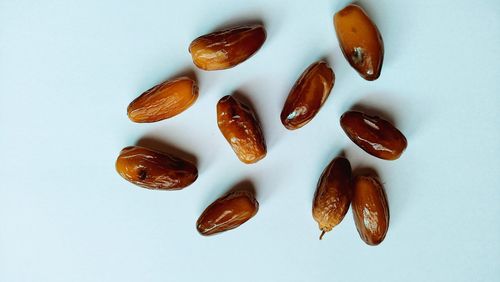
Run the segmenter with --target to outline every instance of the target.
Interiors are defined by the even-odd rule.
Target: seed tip
[[[325,230],[322,230],[322,233],[320,235],[319,240],[322,240],[323,237],[326,232]]]

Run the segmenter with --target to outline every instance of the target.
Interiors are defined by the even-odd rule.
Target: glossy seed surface
[[[353,189],[352,210],[356,227],[361,238],[369,245],[378,245],[383,241],[387,233],[389,226],[389,210],[385,192],[384,191],[382,185],[376,178],[369,176],[356,176],[353,182]]]
[[[237,191],[229,193],[218,199],[206,208],[197,221],[196,226],[199,233],[206,236],[222,232],[236,228],[251,218],[258,212],[259,204],[252,193],[247,191]]]
[[[325,61],[320,61],[311,65],[304,71],[291,90],[287,98],[280,116],[282,124],[288,129],[291,130],[297,129],[303,126],[313,119],[320,109],[328,97],[334,85],[335,77],[333,70],[328,65]]]
[[[383,41],[379,31],[375,24],[361,7],[355,4],[351,4],[335,14],[334,19],[334,23],[337,36],[342,52],[349,63],[365,80],[376,80],[380,75],[382,67],[384,55],[384,50]]]
[[[330,231],[343,220],[349,208],[351,197],[351,167],[349,161],[345,158],[341,157],[337,157],[325,168],[319,180],[313,202],[313,207],[312,211],[313,217],[318,224],[321,231],[320,240],[325,233]]]
[[[219,129],[238,157],[243,162],[249,164],[254,163],[264,158],[267,152],[266,146],[263,133],[257,118],[253,111],[249,107],[230,95],[228,95],[220,99],[217,105],[217,121]]]
[[[375,116],[370,116],[360,112],[354,111],[348,111],[342,115],[340,122],[341,126],[349,138],[362,149],[368,153],[376,157],[387,160],[393,160],[398,159],[407,147],[407,141],[404,135],[395,127],[390,122]]]
[[[188,161],[176,157],[171,155],[142,147],[136,146],[131,146],[123,149],[120,153],[116,161],[116,170],[122,177],[132,183],[147,189],[162,190],[177,190],[182,189],[190,185],[197,179],[198,173],[196,166]]]
[[[205,70],[219,70],[231,68],[241,63],[249,58],[258,51],[266,40],[266,31],[262,25],[251,25],[247,26],[240,26],[220,31],[215,32],[199,37],[192,42],[189,47],[193,62],[198,68]]]
[[[140,123],[147,123],[154,122],[169,118],[177,115],[189,108],[196,100],[198,96],[198,88],[195,81],[187,77],[181,77],[176,79],[164,82],[146,91],[129,104],[127,111],[130,120]]]

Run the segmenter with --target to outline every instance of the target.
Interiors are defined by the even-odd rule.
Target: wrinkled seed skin
[[[182,77],[164,82],[146,91],[130,103],[127,110],[130,121],[131,120],[138,123],[147,123],[154,122],[169,118],[177,115],[189,108],[196,100],[198,96],[198,88],[195,81],[187,77]]]
[[[220,31],[215,32],[199,37],[192,42],[189,47],[193,62],[198,68],[209,71],[212,70],[221,70],[231,68],[239,64],[248,59],[258,51],[266,40],[266,31],[262,25],[251,25],[249,26],[240,26]]]
[[[369,245],[378,245],[383,241],[387,233],[389,226],[389,210],[386,195],[381,184],[376,178],[368,176],[357,176],[353,181],[353,191],[352,208],[355,224],[361,239]]]
[[[362,149],[368,153],[376,157],[387,160],[394,160],[398,159],[407,147],[407,140],[403,134],[389,122],[378,117],[374,116],[370,116],[360,112],[354,111],[348,111],[342,115],[340,122],[341,126],[349,138]]]
[[[291,90],[282,110],[280,117],[283,125],[290,130],[294,130],[303,126],[313,119],[320,109],[328,97],[334,85],[335,77],[333,70],[329,67],[327,63],[322,60],[311,65],[304,71]]]
[[[232,96],[228,95],[220,99],[217,105],[217,121],[219,129],[234,151],[239,159],[246,164],[254,163],[264,158],[267,152],[264,136],[259,123],[253,111],[246,105],[237,100]]]
[[[202,235],[206,236],[226,231],[237,227],[250,219],[258,212],[259,204],[252,193],[247,191],[237,191],[235,192],[229,193],[218,199],[206,208],[197,221],[196,225],[198,232]]]
[[[178,158],[168,154],[137,146],[131,146],[123,149],[117,159],[116,164],[116,170],[122,177],[132,183],[147,189],[160,190],[180,190],[190,185],[197,179],[198,173],[196,166],[188,161]]]
[[[318,224],[321,231],[326,232],[330,231],[343,220],[349,208],[351,197],[351,167],[349,161],[345,158],[341,157],[337,157],[327,166],[320,177],[314,197],[312,213],[315,220]]]
[[[384,55],[384,51],[383,40],[377,27],[361,7],[355,4],[351,4],[335,14],[334,19],[334,23],[337,36],[342,51],[349,64],[365,79],[370,81],[375,80],[380,76]]]

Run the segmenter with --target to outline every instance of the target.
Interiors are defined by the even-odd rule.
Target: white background
[[[500,4],[499,0],[383,1],[360,1],[381,30],[385,45],[385,59],[381,77],[375,82],[364,81],[350,68],[339,50],[332,22],[333,14],[348,1],[270,1],[266,0],[128,1],[56,1],[0,0],[0,281],[243,281],[498,281],[500,265]],[[126,116],[127,103],[151,86],[193,67],[187,48],[191,40],[222,25],[262,19],[269,34],[264,47],[250,60],[230,70],[215,72],[196,71],[200,87],[200,98],[189,110],[174,118],[152,124],[133,124]],[[319,230],[311,215],[311,202],[319,175],[332,158],[343,149],[354,168],[375,167],[384,182],[390,203],[391,219],[389,232],[381,246],[369,247],[359,239],[350,210],[343,222],[319,242]],[[118,177],[113,165],[120,150],[139,141],[186,152],[197,157],[200,175],[195,184],[179,192],[151,191],[139,188]],[[215,104],[219,98],[239,90],[251,100],[263,124],[269,150],[266,158],[257,164],[248,166],[239,162],[216,127]],[[333,91],[316,119],[298,131],[286,131],[278,118],[284,101],[297,76],[311,63],[324,56],[331,62],[337,77]],[[339,128],[339,116],[356,104],[394,121],[408,139],[408,149],[399,160],[391,162],[375,159],[353,145]],[[235,230],[211,237],[201,237],[195,230],[195,220],[208,204],[242,180],[254,182],[261,208],[255,218]]]

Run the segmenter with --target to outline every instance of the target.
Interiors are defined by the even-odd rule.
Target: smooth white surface
[[[348,1],[233,1],[229,0],[165,1],[55,1],[1,0],[0,5],[0,195],[0,281],[242,281],[497,281],[500,274],[500,83],[500,2],[496,0],[472,1],[360,1],[381,29],[386,53],[382,76],[375,82],[365,82],[348,65],[340,53],[331,18]],[[191,40],[221,25],[260,18],[268,29],[268,41],[252,59],[233,69],[217,72],[197,71],[201,94],[194,107],[173,119],[151,124],[134,124],[127,119],[126,108],[129,102],[144,90],[192,66],[187,48]],[[319,231],[311,216],[311,202],[319,175],[328,162],[343,149],[354,167],[376,167],[385,184],[390,204],[391,220],[387,238],[379,247],[369,247],[359,239],[350,210],[343,222],[319,242]],[[201,175],[195,184],[180,192],[147,191],[123,181],[114,170],[114,161],[120,149],[144,137],[155,138],[197,156]],[[219,98],[239,89],[251,99],[262,122],[269,148],[268,157],[250,167],[239,162],[215,126],[215,104]],[[356,103],[385,112],[407,136],[410,145],[402,158],[391,163],[368,156],[348,140],[339,127],[339,116]],[[326,55],[338,76],[332,94],[314,120],[299,131],[288,132],[278,120],[282,105],[297,76],[312,62]],[[255,182],[261,209],[255,218],[236,230],[208,238],[197,235],[194,222],[207,205],[244,178]]]

